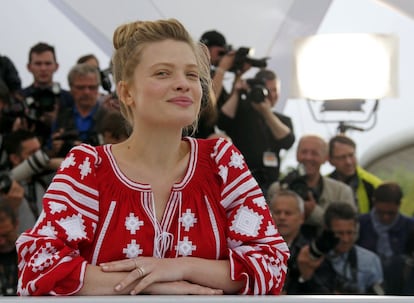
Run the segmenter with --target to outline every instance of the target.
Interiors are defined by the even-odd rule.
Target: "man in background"
[[[335,167],[335,170],[328,176],[334,179],[344,183],[352,187],[355,203],[358,207],[359,213],[363,214],[369,212],[372,207],[372,196],[376,187],[382,183],[382,182],[379,178],[360,167],[357,162],[356,155],[356,144],[352,139],[344,135],[337,135],[330,139],[329,144],[329,161],[331,165]]]
[[[241,80],[239,76],[231,95],[221,108],[218,123],[218,127],[226,132],[233,142],[243,155],[252,173],[265,195],[270,185],[274,182],[278,180],[280,169],[280,151],[283,149],[288,150],[293,144],[295,139],[292,122],[290,117],[273,111],[279,97],[280,86],[280,82],[275,73],[270,70],[265,69],[257,72],[252,82]],[[256,89],[260,94],[252,94],[251,91]],[[260,88],[253,86],[258,84]]]
[[[43,145],[47,144],[50,137],[53,124],[60,109],[71,107],[73,106],[73,100],[71,95],[68,91],[61,88],[61,85],[53,80],[53,76],[59,68],[54,47],[46,43],[39,42],[30,49],[28,59],[27,68],[33,76],[33,83],[21,91],[29,111],[28,115],[34,122],[35,128],[34,130],[41,140]]]
[[[302,284],[301,288],[304,294],[370,294],[383,295],[384,293],[382,286],[383,280],[383,274],[380,259],[376,254],[355,244],[358,234],[358,214],[355,208],[351,204],[340,202],[334,202],[329,205],[324,214],[324,230],[332,233],[335,237],[337,241],[321,241],[315,240],[311,245],[307,245],[302,248],[298,256],[298,266],[302,275],[298,280]],[[333,244],[332,248],[325,245]],[[322,246],[324,251],[321,254]]]

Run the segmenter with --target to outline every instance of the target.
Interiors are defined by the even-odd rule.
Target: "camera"
[[[7,173],[0,174],[0,192],[4,193],[8,193],[10,189],[13,180],[17,181],[21,181],[28,178],[40,173],[44,171],[49,163],[50,159],[46,153],[42,150],[38,150],[33,154],[17,166],[12,169]]]
[[[302,164],[298,164],[300,165],[295,169],[290,172],[280,181],[281,185],[281,187],[288,189],[295,192],[297,194],[306,202],[309,198],[309,192],[313,192],[312,193],[316,199],[313,189],[308,186],[306,180],[306,174],[304,166]]]
[[[54,82],[52,87],[44,88],[36,88],[32,91],[31,95],[26,97],[25,102],[29,111],[28,116],[35,120],[40,118],[44,113],[54,111],[55,107],[57,103],[57,99],[60,96],[61,90],[59,83]]]
[[[111,68],[109,67],[103,70],[100,70],[101,85],[103,89],[109,93],[110,95],[112,92],[112,82],[110,76],[110,74],[112,74]]]
[[[240,48],[236,50],[233,65],[229,70],[231,72],[236,73],[242,70],[243,70],[244,65],[245,63],[249,64],[253,67],[264,68],[268,65],[267,64],[268,57],[259,59],[250,57],[249,55],[253,50],[252,48],[246,47],[240,47]],[[224,55],[233,49],[230,45],[227,50],[223,51],[222,55]]]
[[[336,247],[336,245],[339,243],[339,239],[332,231],[328,229],[324,229],[321,234],[321,235],[316,238],[312,241],[311,242],[309,246],[309,250],[310,254],[313,259],[319,259],[331,250]]]
[[[29,127],[30,125],[31,119],[27,117],[27,114],[28,110],[26,104],[23,100],[17,100],[13,98],[10,98],[10,103],[5,106],[2,110],[1,112],[0,131],[2,133],[8,133],[12,131],[12,128],[14,123],[17,118],[23,118],[29,121]]]
[[[246,79],[246,83],[248,84],[249,88],[249,90],[241,92],[244,96],[242,97],[245,98],[245,99],[254,103],[259,103],[264,102],[267,97],[269,93],[268,89],[266,88],[265,81],[260,79],[252,78],[250,79]]]

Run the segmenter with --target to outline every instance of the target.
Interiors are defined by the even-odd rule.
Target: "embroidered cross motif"
[[[82,180],[92,171],[89,160],[89,157],[86,157],[82,164],[80,164],[78,168],[80,169],[81,180]]]
[[[126,217],[125,224],[126,229],[130,231],[131,234],[136,234],[136,231],[140,229],[140,227],[144,225],[144,222],[137,217],[132,213],[131,214],[130,212],[129,217]]]

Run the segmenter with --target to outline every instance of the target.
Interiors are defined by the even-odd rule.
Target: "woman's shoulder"
[[[191,138],[187,138],[193,146],[192,150],[197,150],[199,155],[204,155],[211,159],[215,160],[216,162],[224,156],[225,154],[230,153],[235,151],[239,153],[237,149],[230,140],[224,137],[219,137],[215,138],[207,139]]]
[[[102,159],[106,157],[106,156],[111,150],[111,145],[105,145],[95,146],[88,144],[82,143],[82,144],[72,147],[70,151],[68,152],[64,161],[68,161],[78,159],[76,160],[83,159],[88,159],[89,162],[95,164],[95,166],[101,163]]]

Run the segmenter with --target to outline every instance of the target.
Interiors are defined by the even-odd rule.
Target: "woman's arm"
[[[244,285],[246,281],[233,281],[230,276],[230,260],[209,260],[200,258],[186,257],[171,259],[162,259],[150,257],[139,257],[134,259],[129,259],[105,263],[101,265],[103,271],[109,273],[124,273],[124,276],[119,279],[115,288],[118,293],[131,292],[131,286],[135,285],[132,294],[144,292],[149,287],[159,282],[187,281],[199,285],[213,289],[222,291],[229,294],[239,292]],[[130,273],[125,274],[125,270]]]
[[[125,278],[128,274],[128,272],[110,272],[112,273],[103,272],[100,266],[88,265],[87,264],[84,278],[83,285],[79,292],[75,295],[111,295],[128,294],[133,289],[133,285],[126,287],[121,291],[115,291],[115,286],[117,282]]]

